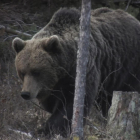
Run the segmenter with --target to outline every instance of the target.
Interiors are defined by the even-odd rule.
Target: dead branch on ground
[[[2,25],[0,25],[0,34],[1,32],[5,32],[9,33],[23,36],[31,38],[29,37],[33,37],[31,36],[33,35],[26,33],[16,30],[12,29],[8,27],[6,27]]]

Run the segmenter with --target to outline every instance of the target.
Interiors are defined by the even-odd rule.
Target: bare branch
[[[27,33],[24,33],[20,31],[11,29],[11,28],[3,26],[4,25],[0,25],[0,33],[1,31],[4,32],[5,32],[13,34],[20,35],[27,37],[31,37],[33,36]]]
[[[131,0],[129,0],[126,7],[125,11],[127,11],[128,8],[131,2]]]

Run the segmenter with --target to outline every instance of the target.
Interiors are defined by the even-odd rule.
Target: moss
[[[89,140],[98,140],[98,137],[94,136],[90,136],[86,139]]]

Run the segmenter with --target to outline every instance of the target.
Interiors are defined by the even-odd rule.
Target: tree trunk
[[[83,116],[85,91],[86,74],[87,62],[88,64],[89,48],[90,28],[90,17],[91,5],[91,1],[89,0],[82,0],[82,7],[80,25],[80,39],[78,47],[79,48],[77,56],[77,67],[76,71],[77,73],[76,77],[75,92],[73,112],[72,129],[72,136],[74,140],[76,139],[79,140],[79,139],[82,140],[83,138]]]
[[[113,93],[112,105],[109,110],[108,118],[107,133],[112,136],[115,140],[139,140],[140,138],[140,94],[139,94],[136,92],[123,92],[119,91]]]

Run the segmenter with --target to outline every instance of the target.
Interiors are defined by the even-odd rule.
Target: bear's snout
[[[30,100],[31,99],[30,92],[21,92],[21,97],[26,100]]]

